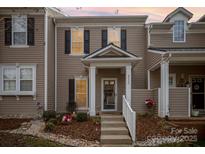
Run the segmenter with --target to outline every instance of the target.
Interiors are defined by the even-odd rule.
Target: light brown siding
[[[77,76],[88,76],[88,71],[83,65],[81,61],[82,56],[74,56],[66,54],[64,54],[65,40],[65,36],[64,31],[69,28],[68,28],[61,27],[57,28],[57,103],[58,101],[57,107],[57,111],[61,112],[65,112],[66,110],[66,104],[67,106],[69,92],[68,91],[68,79],[73,78]],[[126,27],[127,31],[127,49],[128,51],[133,53],[138,56],[142,57],[143,59],[133,70],[132,75],[133,73],[132,80],[132,88],[144,88],[146,87],[145,82],[145,62],[144,58],[145,58],[144,54],[146,49],[145,29],[144,26],[133,26],[129,27]],[[102,29],[106,29],[106,27],[101,27],[97,26],[99,27],[86,27],[84,28],[90,30],[90,48],[91,52],[92,52],[100,48],[101,48],[101,31]],[[119,105],[117,106],[121,107],[121,103],[122,96],[119,95]],[[100,107],[101,106],[96,105],[98,111]],[[120,85],[124,86],[123,81]],[[97,104],[101,103],[98,100]],[[122,79],[119,79],[120,83]],[[122,108],[118,108],[119,111]],[[123,29],[125,28],[124,26]]]
[[[158,34],[151,34],[151,46],[154,47],[163,47],[161,48],[166,47],[205,47],[205,37],[204,33],[187,33],[186,36],[186,42],[184,43],[173,43],[172,33],[163,33],[165,34],[161,33],[162,34],[158,33],[156,33]]]
[[[149,111],[147,107],[144,102],[147,99],[152,99],[157,103],[155,107],[155,113],[157,113],[158,99],[158,89],[154,89],[150,90],[146,89],[132,89],[132,101],[131,105],[134,111],[135,109],[136,113],[145,113]]]
[[[48,110],[54,110],[55,100],[55,26],[53,22],[53,18],[49,17],[48,20],[48,97]]]
[[[188,115],[188,88],[184,87],[186,88],[179,87],[181,88],[170,88],[169,91],[169,103],[170,113],[170,117],[187,117]]]
[[[152,89],[161,87],[160,86],[160,68],[156,69],[158,70],[152,71],[150,73],[150,88]]]
[[[43,106],[44,104],[44,16],[42,15],[36,15],[34,16],[30,16],[35,18],[35,46],[31,46],[27,48],[10,48],[9,46],[5,46],[4,43],[4,20],[1,20],[0,25],[0,63],[3,64],[12,63],[16,63],[37,64],[36,73],[36,90],[37,94],[36,101],[33,100],[33,97],[27,96],[21,96],[19,101],[16,100],[16,97],[3,97],[3,100],[0,101],[0,114],[33,114],[37,112],[36,102],[40,102]],[[4,17],[6,16],[2,16],[0,17]]]

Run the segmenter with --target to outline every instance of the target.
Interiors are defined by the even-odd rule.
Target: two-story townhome
[[[49,8],[5,8],[0,10],[1,19],[0,28],[0,105],[0,114],[27,114],[36,113],[37,108],[35,103],[39,102],[43,104],[44,110],[54,110],[58,112],[66,112],[70,103],[76,102],[77,106],[77,110],[88,112],[92,116],[106,112],[112,113],[116,112],[120,113],[129,110],[129,112],[143,113],[148,111],[144,101],[150,98],[156,100],[156,113],[162,117],[168,116],[173,117],[190,117],[193,111],[198,111],[203,115],[205,107],[205,73],[204,69],[205,63],[205,17],[203,16],[196,22],[189,22],[193,15],[187,10],[183,8],[178,8],[169,14],[162,22],[145,24],[148,16],[144,15],[124,16],[98,16],[89,17],[85,16],[73,17],[66,17],[61,14],[57,10]]]
[[[53,8],[0,8],[0,115],[35,115],[37,112],[37,101],[43,106],[45,110],[54,110],[54,102],[55,90],[54,77],[55,77],[54,70],[54,56],[55,46],[54,34],[55,28],[53,20],[54,17],[59,17],[64,16],[57,9]]]

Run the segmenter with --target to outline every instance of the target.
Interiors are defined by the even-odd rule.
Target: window
[[[169,74],[169,87],[176,87],[176,74]]]
[[[76,78],[75,81],[75,100],[77,104],[78,109],[82,108],[81,109],[88,107],[87,106],[87,99],[88,101],[87,97],[88,93],[87,87],[88,89],[87,84],[87,78]]]
[[[83,42],[84,38],[84,32],[83,28],[72,28],[71,31],[71,54],[76,55],[81,55],[83,54],[84,46],[84,40]]]
[[[121,46],[120,42],[121,36],[120,37],[121,33],[121,29],[119,28],[108,28],[108,44],[111,43],[112,43],[119,47]]]
[[[173,31],[173,41],[176,42],[185,42],[185,21],[181,20],[176,20],[174,24]]]
[[[3,91],[16,91],[16,68],[10,67],[6,68],[4,68],[3,71]]]
[[[23,45],[27,45],[27,16],[23,15],[24,16],[19,16],[15,15],[13,16],[12,17],[12,45],[17,45],[15,46],[21,45],[19,46]]]
[[[0,94],[3,95],[34,95],[36,87],[35,86],[36,80],[35,82],[36,76],[36,66],[34,65],[18,65],[20,66],[13,65],[9,65],[7,66],[0,66],[0,74],[2,74],[2,86],[0,86]]]

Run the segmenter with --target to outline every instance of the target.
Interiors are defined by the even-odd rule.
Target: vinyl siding
[[[172,33],[154,33],[156,34],[151,34],[150,40],[151,44],[150,46],[155,47],[163,47],[161,48],[166,47],[205,47],[205,34],[203,33],[187,33],[186,36],[186,42],[184,43],[173,43],[173,40]]]
[[[55,108],[55,77],[55,26],[53,22],[53,18],[49,17],[48,18],[48,97],[48,110],[54,110]]]
[[[170,117],[187,117],[188,115],[188,88],[184,87],[186,88],[179,87],[177,88],[170,88],[169,91],[169,105],[170,113]]]
[[[64,31],[69,28],[62,27],[58,27],[57,30],[57,103],[58,101],[57,107],[57,111],[60,112],[64,112],[66,111],[66,107],[68,100],[68,80],[69,78],[73,78],[76,76],[88,76],[88,69],[86,69],[83,65],[81,61],[82,56],[74,56],[66,54],[64,54],[64,48],[65,44],[64,35],[65,37]],[[132,53],[143,58],[144,59],[145,57],[144,52],[145,54],[146,49],[145,28],[142,26],[134,26],[130,27],[126,27],[126,28],[127,32],[127,50]],[[144,88],[146,87],[145,82],[146,82],[145,75],[145,60],[142,60],[133,70],[132,73],[132,88]],[[83,29],[90,30],[90,51],[92,52],[100,48],[101,48],[101,31],[102,29],[106,29],[106,27],[86,27]],[[117,103],[121,104],[121,99],[119,95],[119,99],[120,101]],[[98,111],[100,107],[101,106],[96,105]],[[97,104],[101,103],[98,100]],[[121,27],[124,29],[125,27]],[[120,108],[117,110],[121,110]],[[117,105],[120,106],[122,105]]]
[[[9,97],[5,96],[0,102],[0,114],[32,114],[32,115],[36,113],[37,111],[36,102],[40,102],[43,106],[44,104],[44,16],[42,15],[36,15],[34,16],[28,16],[30,17],[34,17],[35,19],[35,46],[31,46],[27,48],[10,48],[9,46],[5,46],[4,43],[4,24],[3,19],[0,23],[0,62],[1,64],[10,63],[16,63],[37,64],[36,73],[36,93],[37,91],[36,101],[33,100],[33,97],[29,96],[21,96],[19,100],[17,102],[16,97]],[[0,18],[2,17],[6,17],[5,15],[1,15]]]
[[[144,102],[147,99],[153,99],[156,103],[155,109],[155,113],[157,113],[158,109],[157,110],[158,106],[158,89],[153,89],[149,90],[145,89],[132,89],[132,101],[131,105],[134,111],[136,111],[137,115],[139,113],[145,113],[149,111]]]

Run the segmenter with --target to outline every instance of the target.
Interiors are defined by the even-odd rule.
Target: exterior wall
[[[36,102],[40,102],[43,106],[44,104],[44,15],[29,15],[30,17],[34,17],[35,19],[35,46],[31,46],[27,48],[13,48],[4,45],[4,20],[0,20],[0,62],[1,64],[12,63],[16,63],[37,64],[36,73],[36,100],[34,101],[32,96],[20,96],[20,100],[17,101],[16,97],[14,96],[3,96],[3,100],[0,100],[0,114],[33,114],[37,112]],[[1,15],[0,18],[8,17],[9,16],[3,15]]]
[[[101,111],[102,95],[102,89],[101,82],[102,78],[117,78],[117,111],[122,112],[122,96],[125,95],[125,74],[123,74],[121,73],[121,69],[99,69],[97,70],[96,83],[96,110],[97,112]]]
[[[155,113],[157,114],[158,108],[158,89],[153,89],[149,90],[145,89],[132,89],[132,101],[131,106],[136,113],[139,114],[145,113],[149,111],[146,106],[144,102],[145,100],[151,98],[149,99],[153,99],[156,103],[155,109]]]
[[[55,26],[53,22],[53,18],[49,17],[48,18],[48,97],[48,110],[54,110],[55,106]]]
[[[195,33],[187,32],[186,35],[186,42],[184,43],[174,43],[173,40],[173,36],[172,31],[168,33],[159,33],[151,34],[151,46],[154,47],[168,48],[175,47],[205,47],[205,34],[203,33]]]
[[[170,113],[170,117],[187,117],[189,116],[189,112],[187,111],[189,111],[188,98],[188,88],[184,87],[186,88],[179,87],[181,88],[170,88],[169,91],[169,105]]]
[[[152,89],[161,87],[160,86],[160,68],[156,69],[158,70],[152,71],[150,73],[150,81],[151,83],[150,84],[150,88]]]
[[[57,104],[57,111],[60,112],[65,112],[66,110],[66,106],[68,99],[69,92],[68,91],[68,79],[73,78],[77,76],[88,76],[88,71],[83,65],[81,61],[81,58],[85,55],[79,56],[74,56],[66,54],[64,54],[65,40],[65,30],[70,28],[62,27],[58,27],[57,30]],[[137,64],[137,66],[133,69],[132,74],[132,88],[145,88],[146,86],[145,70],[146,66],[145,63],[146,39],[146,32],[143,24],[139,26],[121,27],[127,29],[127,50],[132,53],[143,58],[143,60]],[[101,48],[101,31],[102,29],[106,29],[108,27],[95,26],[97,27],[84,27],[84,29],[86,29],[90,30],[90,51],[92,52],[100,48]],[[96,110],[99,110],[99,105],[98,105]],[[118,99],[121,101],[122,97]],[[98,104],[100,103],[98,102],[96,103]],[[117,110],[121,110],[120,108]]]

